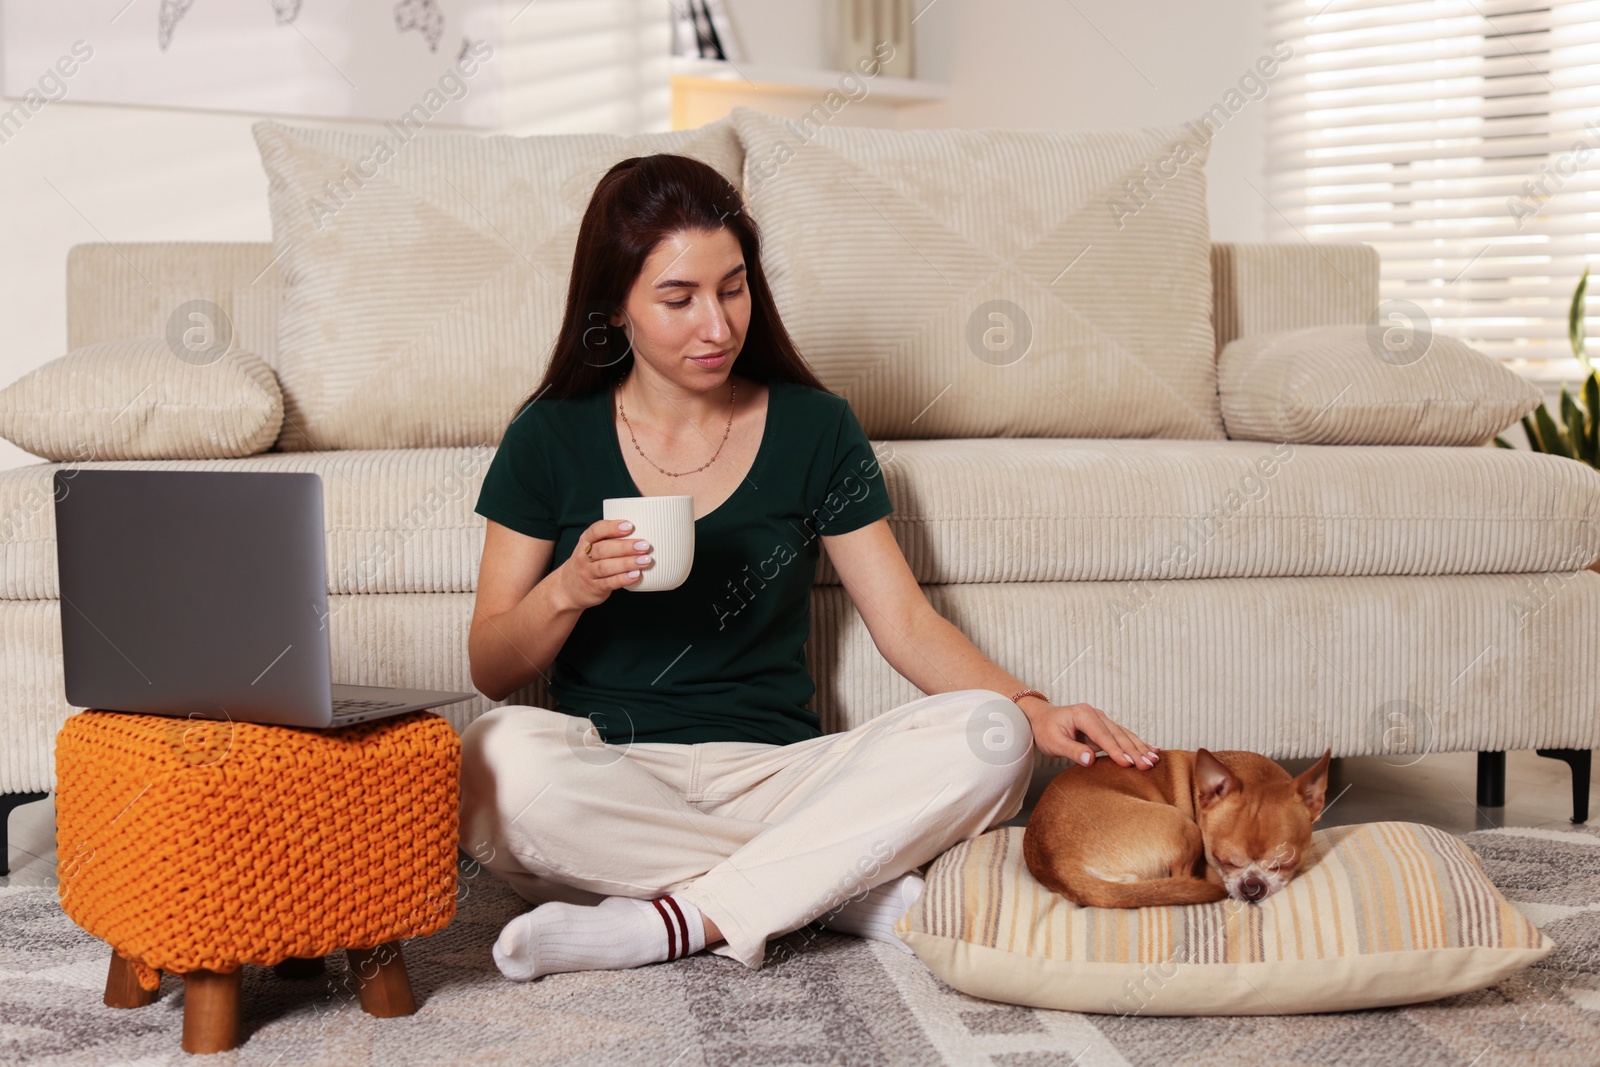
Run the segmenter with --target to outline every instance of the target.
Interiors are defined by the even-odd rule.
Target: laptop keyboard
[[[332,704],[332,717],[335,721],[368,716],[372,713],[405,706],[404,702],[344,698],[334,700]]]

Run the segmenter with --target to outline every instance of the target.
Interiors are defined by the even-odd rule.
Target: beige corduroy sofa
[[[773,123],[743,116],[745,194],[767,233],[769,270],[785,319],[824,380],[848,397],[876,445],[895,511],[889,524],[932,603],[1000,664],[1061,702],[1090,701],[1166,748],[1252,748],[1280,758],[1436,751],[1587,750],[1600,744],[1600,683],[1590,665],[1600,642],[1600,574],[1583,569],[1600,553],[1600,474],[1571,460],[1489,447],[1312,444],[1229,438],[1218,402],[1217,356],[1231,341],[1311,327],[1367,325],[1380,305],[1377,256],[1364,245],[1210,244],[1203,214],[1181,234],[1154,211],[1195,212],[1168,188],[1141,212],[1152,244],[1129,254],[1158,277],[1138,301],[1199,301],[1205,348],[1190,370],[1211,406],[1188,431],[1182,410],[1131,431],[1040,433],[1030,397],[997,394],[976,407],[938,398],[941,375],[1008,370],[961,351],[945,369],[910,346],[887,346],[871,369],[845,358],[829,324],[854,312],[837,293],[877,285],[885,307],[923,299],[870,255],[920,257],[954,284],[963,261],[940,250],[933,209],[899,212],[862,161],[882,152],[871,131],[820,130],[761,184]],[[296,449],[221,460],[94,461],[92,465],[318,472],[325,489],[334,678],[344,682],[471,689],[465,644],[485,523],[471,510],[494,445],[327,447],[302,440]],[[71,347],[164,333],[174,307],[209,300],[231,320],[234,344],[260,355],[294,392],[298,380],[281,321],[302,251],[272,244],[79,245],[66,264]],[[65,717],[50,481],[60,462],[0,471],[0,794],[53,788],[52,740]],[[813,704],[830,730],[849,727],[920,694],[886,664],[825,559],[818,571],[807,660],[819,688]],[[805,168],[836,169],[893,231],[877,242],[846,218],[833,234],[801,224],[805,206],[778,199],[781,181],[804,194]],[[1133,396],[1129,410],[1167,405],[1158,388],[1078,365],[1045,403],[1088,420],[1116,418],[1115,403],[1093,400],[1096,381]],[[1108,261],[1064,307],[1033,314],[1034,372],[1077,325],[1060,317],[1104,298],[1096,286],[1135,284]],[[939,343],[957,349],[981,300],[1034,291],[1013,282],[936,294],[959,308]],[[1185,241],[1201,250],[1200,274],[1181,292],[1148,263],[1155,251]],[[493,704],[482,697],[443,710],[458,728]],[[825,277],[812,266],[826,240],[849,246]],[[1085,212],[1086,242],[1122,240],[1108,223]],[[945,226],[971,234],[997,225],[980,213]],[[515,390],[488,399],[494,421],[508,417]],[[508,702],[546,703],[541,681]],[[1040,266],[1039,291],[1067,257]],[[1012,248],[1010,266],[1025,274],[1027,249]]]

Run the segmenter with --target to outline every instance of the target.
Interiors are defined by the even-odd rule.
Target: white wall
[[[0,320],[7,325],[0,346],[0,387],[65,351],[65,256],[71,244],[89,242],[269,240],[265,182],[248,127],[259,116],[77,104],[69,97],[38,112],[0,150]],[[1264,0],[1235,0],[1207,5],[1161,0],[933,0],[915,0],[918,77],[949,82],[949,101],[903,111],[903,124],[1091,129],[1175,122],[1197,116],[1220,97],[1266,48]],[[1261,239],[1264,206],[1247,182],[1262,187],[1264,103],[1256,100],[1242,109],[1216,138],[1210,162],[1212,232],[1222,239]],[[832,0],[729,0],[736,31],[752,62],[826,67]],[[5,442],[0,442],[0,468],[36,461]]]
[[[1192,121],[1222,99],[1268,50],[1265,0],[1198,3],[1166,0],[937,0],[917,22],[924,35],[917,43],[926,58],[917,75],[950,82],[949,102],[906,110],[903,125],[1080,129],[1112,129]],[[1216,135],[1206,167],[1212,235],[1219,240],[1258,241],[1264,239],[1265,203],[1255,189],[1265,189],[1265,98],[1245,102]]]
[[[1230,0],[1201,4],[1167,0],[913,0],[916,78],[949,84],[949,100],[900,110],[901,127],[995,127],[1088,130],[1169,124],[1194,119],[1221,100],[1268,49],[1265,0]],[[1255,189],[1264,189],[1265,98],[1245,102],[1216,135],[1207,165],[1212,234],[1219,240],[1264,240],[1265,203]],[[736,34],[750,62],[786,66],[831,66],[828,29],[835,7],[833,0],[726,0]]]

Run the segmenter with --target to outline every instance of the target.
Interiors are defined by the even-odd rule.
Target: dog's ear
[[[1325,808],[1331,750],[1329,747],[1316,764],[1294,779],[1293,784],[1295,791],[1302,799],[1310,812],[1313,823],[1319,818]]]
[[[1194,772],[1194,788],[1197,806],[1205,808],[1238,791],[1242,784],[1214,755],[1204,748],[1199,748],[1196,753]]]

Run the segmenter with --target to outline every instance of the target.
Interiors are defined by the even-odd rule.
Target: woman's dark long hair
[[[742,247],[752,314],[735,366],[742,375],[754,380],[784,379],[829,392],[805,362],[782,324],[761,265],[759,230],[734,186],[710,165],[689,157],[667,153],[622,159],[598,181],[579,229],[563,320],[546,370],[537,388],[512,413],[513,418],[535,399],[585,396],[622,379],[632,367],[634,356],[624,329],[609,324],[612,314],[621,309],[647,258],[661,240],[673,232],[731,230]]]

